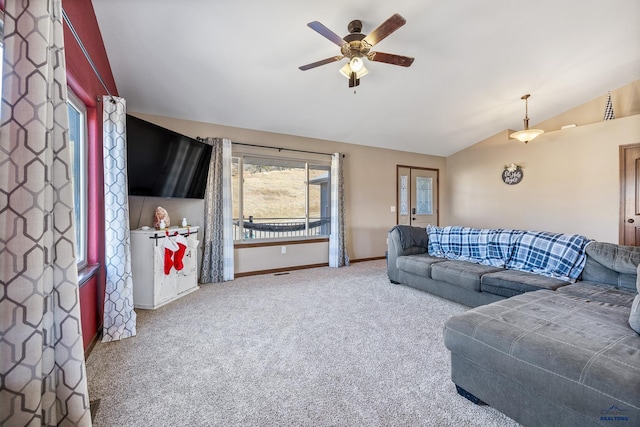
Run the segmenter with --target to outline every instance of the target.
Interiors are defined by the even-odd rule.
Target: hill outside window
[[[330,207],[331,169],[330,160],[317,160],[249,155],[239,155],[232,160],[232,185],[234,241],[283,240],[328,237],[330,233]]]

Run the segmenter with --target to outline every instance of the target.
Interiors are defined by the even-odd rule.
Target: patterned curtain
[[[213,146],[206,189],[205,202],[205,219],[203,249],[204,249],[200,279],[200,283],[216,283],[234,279],[233,228],[231,189],[231,141],[227,139],[215,138],[205,138],[203,142]]]
[[[60,0],[37,1],[5,1],[5,30],[3,67],[2,123],[0,129],[0,263],[0,330],[1,342],[0,359],[1,397],[0,424],[9,426],[43,425],[58,426],[91,426],[81,326],[75,246],[74,202],[72,179],[72,161],[68,130],[67,92],[61,4]]]
[[[126,101],[122,98],[103,95],[103,149],[104,171],[105,213],[105,250],[106,284],[103,324],[103,343],[136,336],[136,314],[133,308],[133,285],[131,269],[130,241],[126,151]]]
[[[344,189],[343,164],[343,159],[341,153],[334,153],[332,156],[331,169],[331,231],[329,239],[329,267],[341,267],[349,265],[349,257],[346,249],[345,228]]]

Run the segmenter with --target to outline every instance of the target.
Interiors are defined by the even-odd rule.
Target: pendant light
[[[519,131],[513,133],[508,136],[511,138],[516,139],[522,142],[527,143],[543,133],[545,132],[540,129],[529,129],[528,104],[528,99],[530,96],[530,94],[526,94],[520,98],[525,100],[525,111],[524,126],[524,130]]]

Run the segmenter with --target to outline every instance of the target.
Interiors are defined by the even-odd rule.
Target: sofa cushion
[[[623,246],[611,243],[603,242],[593,242],[586,247],[587,261],[582,276],[582,280],[603,283],[632,290],[636,290],[636,274],[638,265],[640,265],[640,247]]]
[[[426,249],[425,247],[415,246],[411,246],[405,249],[401,249],[401,252],[397,255],[400,256],[405,256],[410,255],[408,256],[422,254],[429,255],[426,253]]]
[[[526,292],[544,289],[555,290],[563,286],[569,285],[570,282],[558,279],[516,270],[506,270],[486,274],[481,278],[480,291],[486,292],[506,297],[511,297]]]
[[[605,285],[598,283],[583,281],[579,281],[575,283],[558,289],[557,292],[568,295],[580,298],[590,302],[597,302],[607,304],[613,306],[618,306],[627,308],[631,307],[635,293],[629,290],[616,288],[610,285]]]
[[[480,285],[481,277],[486,274],[502,270],[501,268],[477,264],[464,261],[450,260],[433,264],[431,268],[431,278],[438,280],[473,291],[480,291]]]
[[[557,233],[527,231],[520,238],[515,245],[513,253],[506,266],[506,268],[530,272],[567,281],[574,282],[580,275],[584,267],[586,259],[585,248],[590,240],[582,235],[572,235]]]
[[[525,384],[536,393],[544,393],[548,398],[578,413],[590,413],[599,418],[601,413],[614,405],[621,410],[638,413],[640,396],[640,337],[627,326],[629,309],[591,301],[556,291],[542,290],[527,293],[479,307],[454,316],[447,321],[444,332],[445,345],[453,353],[472,361],[477,365],[510,378],[517,383]]]
[[[427,278],[431,277],[431,268],[432,264],[447,261],[443,258],[433,257],[426,253],[420,254],[398,257],[396,261],[396,265],[398,269],[409,273],[419,275]]]

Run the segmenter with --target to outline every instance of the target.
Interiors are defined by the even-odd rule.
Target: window
[[[234,232],[234,241],[244,241],[258,239],[284,239],[328,236],[330,228],[330,161],[266,157],[251,155],[241,155],[233,159],[232,169]]]
[[[421,215],[433,215],[433,204],[432,200],[433,190],[433,178],[429,177],[416,177],[416,214]]]
[[[87,156],[86,152],[87,140],[87,118],[85,105],[68,88],[69,137],[72,155],[73,173],[72,177],[73,181],[74,192],[76,236],[76,252],[78,268],[79,270],[85,266],[87,261],[87,249],[86,245],[87,239]]]

